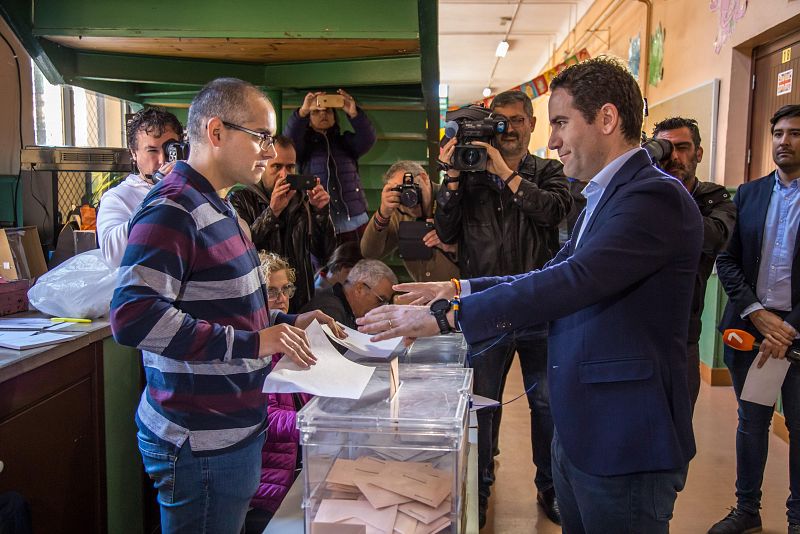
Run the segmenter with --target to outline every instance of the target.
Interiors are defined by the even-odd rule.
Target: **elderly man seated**
[[[391,302],[393,295],[392,286],[398,283],[397,277],[389,267],[379,260],[366,259],[358,262],[350,271],[344,284],[338,283],[329,288],[318,290],[312,300],[302,308],[302,312],[314,310],[320,310],[342,324],[353,329],[357,328],[355,320],[363,316],[369,311],[377,307]]]

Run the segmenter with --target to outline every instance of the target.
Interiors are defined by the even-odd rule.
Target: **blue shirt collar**
[[[619,156],[607,165],[591,179],[582,193],[585,196],[598,190],[603,191],[606,189],[610,182],[617,173],[633,155],[643,149],[636,147]]]
[[[787,189],[792,189],[797,190],[800,185],[800,178],[794,180],[788,185],[784,184],[780,178],[776,169],[774,175],[775,184],[773,190],[775,191],[779,191]]]

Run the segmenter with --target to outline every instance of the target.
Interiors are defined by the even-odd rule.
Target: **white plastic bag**
[[[95,318],[109,314],[113,292],[117,283],[118,268],[112,268],[106,264],[99,249],[95,249],[72,257],[38,278],[34,286],[29,289],[28,296],[31,305],[40,311],[54,316],[82,318]]]

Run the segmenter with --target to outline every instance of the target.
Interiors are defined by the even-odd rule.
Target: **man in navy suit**
[[[643,114],[643,99],[636,81],[619,61],[598,57],[566,69],[552,80],[549,112],[552,131],[548,148],[558,151],[566,175],[589,182],[583,192],[588,202],[569,243],[541,270],[515,276],[462,280],[458,316],[445,299],[454,297],[458,283],[404,284],[396,289],[410,291],[409,301],[434,300],[428,306],[388,306],[372,312],[360,320],[364,332],[382,332],[377,339],[401,335],[412,337],[432,335],[460,326],[469,344],[495,338],[531,325],[550,321],[548,376],[556,434],[552,447],[553,474],[565,533],[667,533],[676,495],[684,486],[689,461],[695,453],[687,375],[686,349],[689,312],[703,235],[700,212],[682,184],[653,167],[647,154],[638,146]]]
[[[730,371],[738,405],[736,506],[728,515],[709,530],[709,534],[735,534],[761,531],[760,505],[761,487],[768,450],[768,434],[774,408],[753,403],[740,398],[746,376],[754,360],[760,356],[759,367],[770,357],[783,358],[800,330],[800,261],[796,261],[800,243],[797,238],[800,219],[800,105],[785,105],[771,117],[772,153],[777,169],[769,175],[740,186],[734,200],[739,214],[728,249],[717,258],[718,276],[729,298],[719,329],[736,328],[748,331],[761,341],[760,351],[744,352],[725,347],[724,359]],[[795,433],[800,426],[800,367],[791,365],[784,380],[781,395],[786,424],[790,433],[790,495],[787,503],[790,534],[800,534],[800,442]]]

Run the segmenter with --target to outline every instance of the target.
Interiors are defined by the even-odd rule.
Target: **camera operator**
[[[167,157],[163,148],[165,143],[182,140],[183,128],[176,116],[171,113],[148,107],[138,112],[126,123],[126,138],[136,172],[129,175],[120,184],[107,190],[101,198],[97,219],[97,236],[100,249],[106,262],[113,267],[120,266],[128,241],[128,227],[132,216],[154,184],[153,175],[157,172],[168,174],[174,162],[167,163]]]
[[[284,257],[296,270],[296,291],[290,302],[290,309],[294,314],[314,296],[314,270],[311,259],[312,254],[321,264],[327,262],[335,247],[334,229],[329,214],[330,197],[317,178],[314,187],[307,191],[293,189],[286,177],[295,173],[296,165],[296,153],[291,138],[276,135],[274,143],[276,157],[268,161],[266,169],[260,181],[256,184],[235,192],[231,196],[231,202],[241,217],[249,226],[256,248],[276,253]]]
[[[455,256],[456,246],[442,243],[432,226],[435,196],[441,185],[432,183],[422,166],[412,161],[400,161],[393,164],[383,176],[384,186],[382,191],[380,207],[373,215],[361,240],[361,252],[365,258],[380,259],[397,250],[401,240],[409,245],[399,247],[404,264],[414,281],[445,281],[459,276]],[[405,228],[414,228],[416,224],[422,226],[424,234],[410,243],[404,233]]]
[[[301,173],[320,177],[322,185],[331,196],[331,214],[338,244],[347,241],[359,241],[368,221],[366,198],[358,170],[358,159],[369,151],[376,142],[376,132],[368,117],[349,94],[339,88],[337,94],[329,95],[324,92],[310,92],[306,95],[300,108],[294,111],[287,121],[284,133],[294,142],[297,153],[297,159]],[[337,118],[335,107],[341,108],[347,116],[354,131],[341,133]]]
[[[532,156],[527,149],[535,123],[531,100],[522,91],[507,91],[496,95],[491,106],[492,111],[508,118],[506,130],[493,136],[492,144],[473,140],[473,145],[485,148],[488,153],[486,172],[460,172],[451,167],[447,171],[446,187],[440,189],[435,219],[437,232],[444,243],[458,243],[459,263],[462,278],[519,274],[540,268],[556,254],[558,243],[558,224],[566,215],[571,205],[569,189],[561,162]],[[474,393],[493,399],[501,399],[507,373],[515,352],[518,352],[531,413],[531,437],[536,474],[537,499],[550,520],[561,523],[553,485],[550,454],[553,431],[547,383],[547,326],[543,324],[506,335],[498,342],[491,340],[470,346],[471,365],[474,369]],[[479,518],[484,524],[491,484],[494,480],[492,456],[497,448],[499,418],[492,407],[478,411],[479,437]],[[451,166],[457,137],[442,147],[440,161]]]
[[[696,120],[673,116],[656,124],[653,131],[654,138],[666,140],[671,143],[672,149],[668,159],[661,164],[664,171],[681,181],[696,203],[703,218],[703,246],[696,276],[690,316],[687,348],[689,388],[693,410],[699,393],[700,384],[699,359],[699,342],[702,326],[701,320],[706,290],[707,281],[712,271],[716,257],[725,247],[732,234],[736,219],[736,207],[725,187],[711,182],[700,181],[696,176],[697,165],[702,161],[703,150],[698,126]]]

